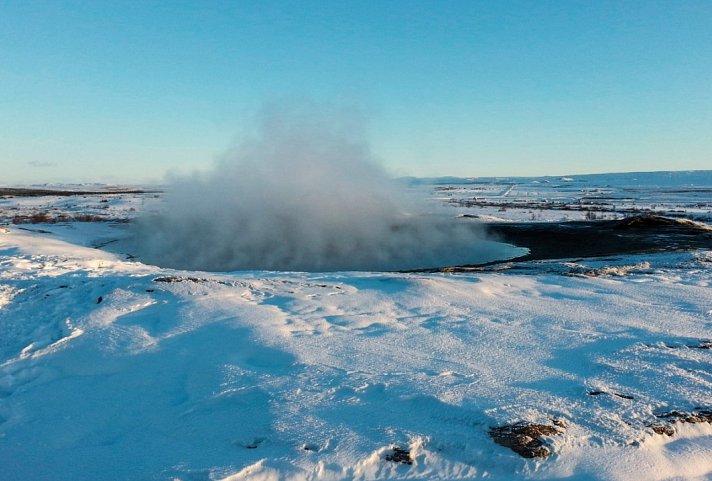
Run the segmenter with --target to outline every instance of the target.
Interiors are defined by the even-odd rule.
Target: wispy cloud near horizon
[[[47,168],[56,167],[59,165],[55,162],[45,161],[40,161],[35,160],[27,162],[27,164],[33,167],[40,168]]]

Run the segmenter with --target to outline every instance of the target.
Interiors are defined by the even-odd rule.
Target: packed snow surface
[[[111,223],[74,223],[0,227],[0,478],[4,480],[288,480],[455,479],[701,480],[712,479],[712,425],[708,422],[683,422],[712,409],[712,250],[519,263],[500,271],[459,274],[244,272],[210,273],[159,268],[94,248],[108,243],[117,232]],[[546,425],[558,432],[540,438],[551,456],[527,459],[493,441],[491,429],[520,422]]]

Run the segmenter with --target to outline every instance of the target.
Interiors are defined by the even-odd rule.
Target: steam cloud
[[[225,155],[209,172],[172,180],[166,193],[164,209],[157,215],[140,219],[133,227],[132,250],[142,261],[175,268],[216,271],[247,270],[290,270],[313,271],[354,270],[400,270],[482,262],[512,256],[513,247],[479,239],[471,225],[462,225],[452,219],[415,215],[402,190],[376,163],[364,138],[362,124],[358,117],[325,107],[282,106],[264,109],[257,135],[243,142]]]

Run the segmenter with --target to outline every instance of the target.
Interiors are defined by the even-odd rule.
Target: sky
[[[205,168],[252,128],[262,104],[285,98],[301,98],[353,106],[368,114],[368,140],[379,159],[393,175],[512,176],[634,171],[712,169],[712,1],[656,0],[597,1],[308,1],[63,1],[3,0],[0,4],[0,184],[54,182],[158,182],[166,172],[183,172]]]

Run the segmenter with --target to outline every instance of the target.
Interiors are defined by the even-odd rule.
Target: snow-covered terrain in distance
[[[600,174],[560,177],[528,177],[459,179],[455,178],[440,178],[424,180],[412,180],[411,184],[431,194],[432,198],[445,202],[465,215],[477,215],[486,220],[527,221],[565,221],[605,219],[615,219],[642,213],[649,213],[712,222],[712,171],[630,173],[624,174]]]
[[[701,250],[531,262],[519,269],[461,274],[243,272],[208,273],[152,267],[96,248],[115,238],[123,224],[108,222],[10,223],[19,212],[83,212],[86,206],[102,205],[103,196],[3,199],[0,209],[6,224],[0,231],[0,474],[2,480],[151,479],[207,480],[294,479],[439,479],[704,480],[712,477],[712,250]],[[111,197],[105,220],[122,220],[154,205],[153,195],[128,194]],[[678,189],[664,198],[663,183],[650,182],[646,191],[661,194],[651,202],[699,218],[709,211],[680,200]],[[526,208],[495,213],[507,220],[528,220]],[[490,207],[460,205],[450,212],[478,215]],[[572,181],[545,191],[565,198]],[[432,185],[415,187],[437,197]],[[589,182],[585,188],[609,188]],[[710,203],[709,193],[696,203]]]

